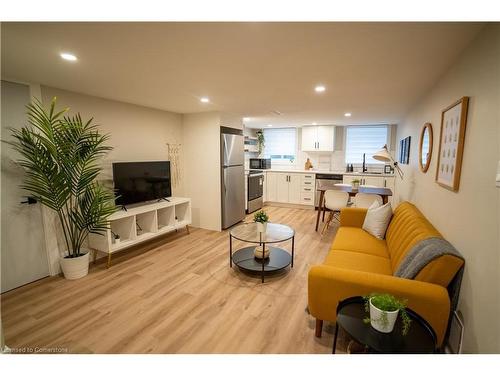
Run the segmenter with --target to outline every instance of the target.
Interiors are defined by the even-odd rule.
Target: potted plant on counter
[[[263,210],[259,211],[257,211],[254,215],[254,220],[257,224],[257,231],[263,233],[265,233],[267,228],[267,224],[269,220],[267,213]]]
[[[358,179],[353,179],[351,183],[353,188],[359,188],[360,182],[360,180]]]
[[[56,213],[66,248],[60,259],[61,268],[66,279],[75,279],[88,275],[89,253],[83,247],[89,233],[101,234],[108,229],[108,217],[116,211],[113,192],[96,181],[102,169],[100,160],[113,148],[105,144],[110,136],[100,134],[96,125],[90,120],[83,122],[79,114],[72,117],[64,116],[68,109],[56,112],[56,98],[53,98],[49,110],[44,109],[40,101],[35,101],[27,106],[28,125],[20,129],[11,129],[14,140],[9,143],[21,156],[18,162],[25,169],[26,173],[22,187],[33,197]]]
[[[369,313],[370,316],[364,319],[364,323],[371,323],[371,326],[378,331],[385,333],[389,333],[393,331],[395,323],[399,313],[401,314],[402,324],[402,334],[407,335],[411,322],[411,320],[406,311],[406,301],[398,299],[392,295],[386,294],[373,293],[368,296],[364,297],[365,303],[365,311]]]

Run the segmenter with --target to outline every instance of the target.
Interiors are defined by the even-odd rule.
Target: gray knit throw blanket
[[[414,279],[423,268],[433,260],[443,255],[453,255],[463,260],[464,259],[458,251],[447,241],[442,238],[436,237],[432,237],[421,241],[414,246],[408,253],[395,272],[395,276],[410,279]],[[451,307],[451,311],[455,311],[457,307],[461,283],[463,275],[464,268],[462,266],[448,286],[448,293],[450,297]]]

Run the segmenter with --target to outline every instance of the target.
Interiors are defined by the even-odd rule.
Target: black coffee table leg
[[[335,330],[334,340],[333,345],[332,354],[335,354],[336,350],[337,341],[338,331],[338,323],[336,323]]]
[[[294,235],[292,238],[292,255],[291,264],[291,268],[293,268],[294,260]]]
[[[262,243],[262,269],[261,278],[263,284],[264,282],[264,277],[265,259],[265,243]]]
[[[229,254],[230,266],[232,269],[232,237],[230,233],[229,238],[230,243],[229,250]]]

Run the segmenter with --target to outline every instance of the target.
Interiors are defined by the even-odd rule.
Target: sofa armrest
[[[317,319],[335,322],[336,318],[336,309],[339,302],[349,297],[367,295],[374,292],[383,292],[392,294],[397,297],[407,299],[409,308],[421,315],[433,328],[437,337],[437,345],[441,346],[446,332],[450,311],[450,300],[446,289],[439,285],[381,274],[370,273],[333,267],[325,265],[311,267],[308,276],[308,305],[310,313]]]
[[[364,222],[367,211],[367,208],[342,208],[340,215],[340,226],[346,226],[357,227],[361,228]]]

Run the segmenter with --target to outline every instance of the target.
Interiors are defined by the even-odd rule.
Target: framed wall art
[[[459,187],[465,136],[468,105],[469,97],[463,97],[442,111],[438,159],[436,175],[436,182],[443,187],[453,191],[458,191]]]
[[[410,147],[411,141],[411,136],[408,136],[400,141],[399,158],[399,163],[402,164],[409,164]]]

